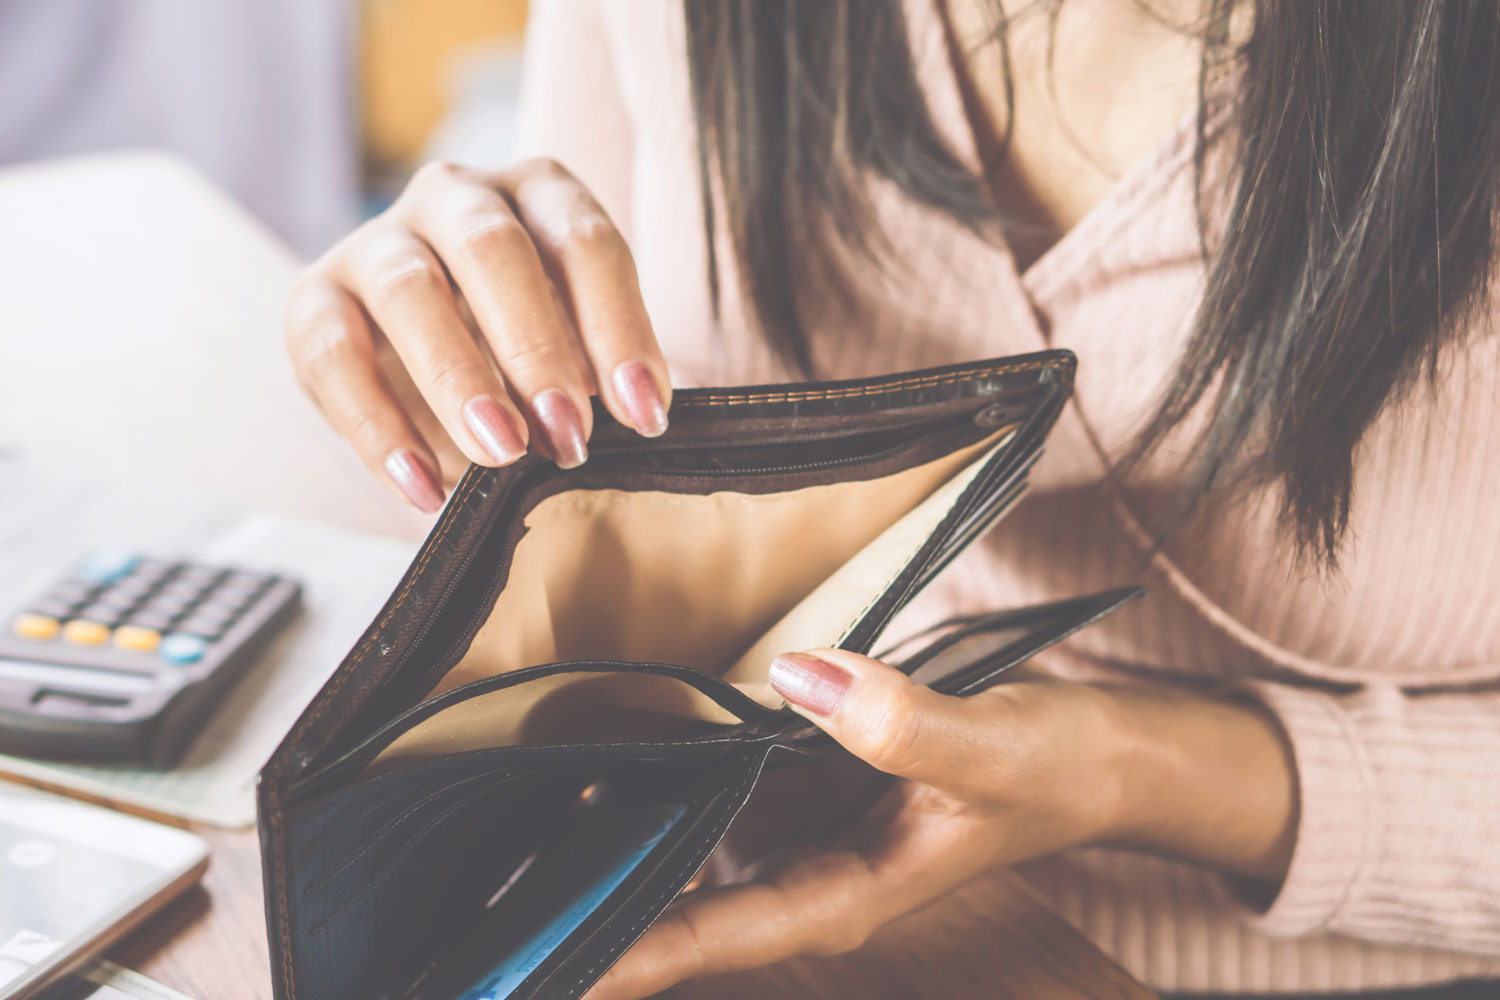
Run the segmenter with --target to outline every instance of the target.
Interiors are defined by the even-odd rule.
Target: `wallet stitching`
[[[1052,362],[1043,360],[998,366],[982,369],[927,376],[869,386],[811,390],[729,394],[709,396],[683,396],[673,401],[674,407],[719,406],[749,403],[778,402],[849,398],[884,394],[914,388],[937,386],[1013,372],[1047,368]]]
[[[602,966],[617,959],[620,942],[632,940],[660,915],[654,912],[666,897],[676,895],[678,890],[672,888],[672,884],[694,864],[692,858],[696,851],[688,852],[688,860],[678,864],[668,875],[663,876],[663,885],[645,906],[642,915],[636,918],[623,934],[618,934],[605,950],[570,987],[569,994],[576,997],[578,989],[595,976]],[[715,822],[710,832],[699,843],[718,842],[739,811],[739,806],[734,806],[726,811],[724,816]],[[760,767],[750,767],[732,794],[732,798],[737,802],[759,777]]]

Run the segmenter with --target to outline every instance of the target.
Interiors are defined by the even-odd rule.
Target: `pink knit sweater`
[[[1500,428],[1500,339],[1489,335],[1448,359],[1440,393],[1418,393],[1384,417],[1360,448],[1352,526],[1332,580],[1294,568],[1267,495],[1214,511],[1169,546],[1144,575],[1154,595],[1077,637],[1049,666],[1078,677],[1228,685],[1262,701],[1280,718],[1296,752],[1302,815],[1291,872],[1268,908],[1253,909],[1210,872],[1098,848],[1026,865],[1026,873],[1063,913],[1137,975],[1160,989],[1247,991],[1353,989],[1500,974]],[[1170,369],[1203,283],[1191,189],[1192,126],[1186,125],[1040,260],[1019,274],[1010,253],[885,190],[877,204],[904,265],[891,275],[865,275],[857,314],[820,314],[813,323],[816,363],[828,375],[854,377],[1057,346],[1080,355],[1077,392],[1034,475],[1032,496],[924,596],[924,616],[1040,601],[1140,579],[1143,536],[1136,517],[1152,503],[1150,486],[1119,497],[1103,485],[1104,474]],[[523,119],[528,151],[558,157],[596,192],[632,242],[648,307],[680,385],[780,381],[788,376],[744,319],[730,284],[719,337],[710,314],[679,0],[544,0],[533,5]],[[910,0],[913,48],[932,110],[955,149],[976,160],[936,12],[925,0]]]

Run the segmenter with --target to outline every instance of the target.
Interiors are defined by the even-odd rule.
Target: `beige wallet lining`
[[[1009,426],[960,451],[887,476],[759,495],[726,491],[700,495],[618,490],[569,491],[544,499],[525,516],[527,530],[515,548],[507,584],[464,657],[441,679],[433,694],[530,665],[580,659],[659,661],[694,667],[723,677],[757,700],[774,708],[782,703],[765,681],[770,661],[780,651],[834,644],[916,553],[987,459],[1016,433]],[[669,678],[626,674],[562,674],[465,700],[423,721],[386,747],[373,766],[488,747],[580,740],[590,742],[661,737],[699,721],[734,723],[734,717],[691,687]]]

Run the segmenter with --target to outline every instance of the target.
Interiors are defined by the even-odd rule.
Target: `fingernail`
[[[634,428],[642,435],[648,437],[657,437],[667,429],[668,419],[661,391],[651,371],[644,363],[633,361],[620,364],[614,371],[612,378],[615,390]]]
[[[769,679],[771,686],[788,701],[818,715],[830,715],[835,712],[853,682],[853,676],[846,671],[826,661],[804,653],[786,653],[774,660],[770,669]]]
[[[587,460],[587,445],[579,415],[571,401],[561,390],[549,389],[537,395],[532,402],[538,419],[546,430],[556,464],[563,469],[575,468]]]
[[[471,398],[462,408],[463,419],[470,432],[493,462],[501,465],[508,464],[525,454],[525,446],[514,426],[496,400],[487,396]]]
[[[385,468],[389,476],[411,503],[424,512],[431,513],[438,511],[443,506],[444,496],[435,476],[430,472],[422,459],[409,449],[402,448],[391,452],[385,462]]]

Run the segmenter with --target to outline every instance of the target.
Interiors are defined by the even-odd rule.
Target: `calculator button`
[[[226,630],[225,623],[213,619],[205,620],[191,617],[176,625],[177,632],[195,635],[209,641],[216,641],[221,638]]]
[[[18,637],[35,640],[49,640],[55,638],[61,630],[61,624],[56,618],[45,614],[31,613],[24,613],[17,616],[12,623],[12,630]]]
[[[188,564],[183,567],[176,578],[205,587],[211,586],[225,575],[225,570],[209,566]]]
[[[73,578],[63,581],[55,586],[48,592],[47,597],[54,600],[71,602],[76,605],[89,599],[99,590],[99,586],[94,582],[78,578]]]
[[[240,599],[234,599],[229,595],[213,594],[193,611],[194,615],[204,614],[223,618],[227,620],[238,616],[252,602]]]
[[[32,614],[53,618],[62,619],[70,617],[77,606],[77,602],[55,598],[44,598],[29,607],[28,612]]]
[[[74,619],[63,626],[62,632],[64,639],[72,643],[82,645],[101,645],[108,641],[111,631],[109,627],[99,622],[82,619]]]
[[[187,581],[174,579],[163,586],[160,593],[167,596],[178,598],[187,602],[196,601],[202,594],[204,589],[202,585]]]
[[[175,564],[161,560],[153,559],[143,559],[136,566],[127,579],[145,584],[152,584],[170,575],[175,568]]]
[[[221,586],[225,589],[239,592],[252,593],[257,592],[267,586],[275,577],[269,574],[240,571],[235,571],[228,576]]]
[[[129,615],[126,620],[128,624],[157,631],[165,631],[176,619],[176,615],[149,609],[141,609]]]
[[[106,584],[119,581],[136,569],[142,560],[138,554],[125,550],[100,550],[89,555],[80,564],[77,570],[79,576],[97,583]]]
[[[161,657],[171,663],[181,665],[188,665],[199,661],[207,651],[207,642],[199,636],[180,633],[175,633],[165,637],[162,641],[159,650]]]
[[[199,605],[187,615],[191,618],[217,622],[221,624],[226,624],[238,616],[238,609],[218,603],[213,602]]]
[[[115,630],[114,637],[115,644],[121,648],[134,651],[150,652],[156,650],[161,643],[162,637],[158,630],[137,625],[125,625]]]
[[[92,607],[105,607],[121,611],[128,609],[138,603],[141,596],[139,593],[133,593],[116,588],[106,590],[94,599]]]
[[[157,594],[148,600],[144,609],[171,617],[177,616],[183,613],[192,602],[171,594]]]
[[[130,595],[137,597],[152,591],[156,585],[155,581],[140,578],[135,576],[131,576],[106,589],[105,593]]]
[[[78,612],[76,618],[93,622],[109,627],[117,626],[124,617],[123,610],[101,603],[96,603],[85,607]]]

